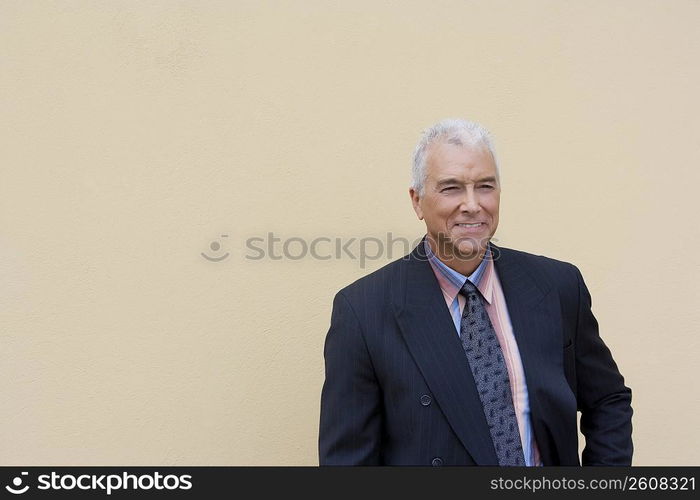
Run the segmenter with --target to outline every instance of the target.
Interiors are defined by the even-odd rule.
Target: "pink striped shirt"
[[[459,336],[461,319],[466,300],[459,292],[466,279],[475,284],[486,301],[485,306],[501,347],[509,376],[514,406],[518,423],[525,459],[526,466],[538,466],[542,464],[532,428],[526,381],[522,364],[502,288],[489,250],[486,257],[472,274],[467,277],[450,268],[433,253],[426,239],[425,246],[427,256],[442,292]]]

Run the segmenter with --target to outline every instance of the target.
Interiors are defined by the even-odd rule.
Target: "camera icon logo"
[[[23,480],[22,476],[27,476],[29,472],[21,472],[21,475],[16,477],[12,479],[12,484],[15,488],[11,486],[7,485],[5,486],[6,490],[13,494],[22,494],[26,492],[29,488],[28,484],[21,488],[20,487],[22,484]]]

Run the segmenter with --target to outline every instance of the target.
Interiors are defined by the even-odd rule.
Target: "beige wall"
[[[0,395],[0,465],[142,464],[315,465],[323,343],[336,290],[390,260],[315,259],[249,260],[245,240],[272,232],[277,238],[304,238],[421,237],[424,228],[412,212],[407,192],[409,156],[421,129],[442,117],[462,116],[483,122],[495,134],[504,183],[498,243],[576,263],[587,279],[603,334],[634,393],[636,465],[700,464],[700,442],[694,429],[700,408],[696,378],[700,292],[698,203],[700,114],[700,3],[696,1],[344,1],[52,2],[0,1]],[[226,255],[222,262],[209,262],[199,254]],[[208,246],[215,240],[224,246],[216,253]]]

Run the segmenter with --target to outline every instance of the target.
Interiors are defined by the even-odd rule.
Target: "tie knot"
[[[470,295],[475,294],[479,295],[479,292],[476,286],[471,281],[467,279],[462,287],[459,292],[461,294],[467,297]]]

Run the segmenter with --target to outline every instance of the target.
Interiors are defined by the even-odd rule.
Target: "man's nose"
[[[473,213],[480,211],[480,205],[476,194],[473,189],[467,189],[464,197],[460,206],[460,210],[464,212]]]

